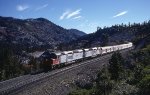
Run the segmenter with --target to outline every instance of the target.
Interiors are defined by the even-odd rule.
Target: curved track
[[[18,91],[22,90],[32,84],[39,82],[44,81],[44,79],[51,77],[60,73],[62,73],[66,71],[72,70],[82,66],[84,66],[88,64],[90,64],[94,62],[96,62],[111,56],[111,54],[109,54],[99,57],[89,60],[87,60],[83,62],[77,63],[70,66],[65,67],[60,69],[57,69],[47,73],[42,73],[35,75],[26,75],[15,78],[1,82],[0,83],[0,95],[5,95],[12,94]],[[123,50],[123,52],[125,51],[127,50]]]

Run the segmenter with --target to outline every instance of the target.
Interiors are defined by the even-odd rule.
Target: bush
[[[150,75],[146,75],[139,83],[138,86],[140,89],[139,93],[141,94],[139,95],[149,95],[150,91]]]

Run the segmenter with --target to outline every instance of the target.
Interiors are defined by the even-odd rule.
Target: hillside
[[[113,45],[123,43],[130,41],[131,41],[136,45],[143,45],[139,47],[143,47],[145,45],[143,44],[148,44],[148,39],[150,39],[150,21],[146,22],[146,21],[142,23],[135,23],[131,24],[129,23],[128,25],[124,24],[118,25],[114,25],[110,27],[104,27],[103,29],[101,28],[95,32],[87,35],[85,35],[79,38],[75,41],[73,41],[69,43],[65,44],[61,46],[62,48],[63,49],[67,49],[65,48],[69,49],[82,48],[87,48],[96,46],[100,46]]]
[[[38,47],[45,48],[49,48],[54,49],[57,44],[71,41],[76,39],[84,34],[84,33],[77,30],[76,31],[69,30],[62,28],[62,27],[55,24],[48,20],[43,18],[31,19],[18,19],[10,17],[0,17],[0,42],[6,44],[6,43],[16,45],[20,45],[17,47],[28,48],[40,48]],[[77,34],[76,32],[77,31]]]
[[[83,32],[76,29],[69,29],[69,33],[70,32],[77,34],[75,35],[82,36],[86,35],[87,34]]]

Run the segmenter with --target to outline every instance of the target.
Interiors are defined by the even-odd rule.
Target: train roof
[[[96,47],[99,49],[101,49],[101,47]]]
[[[84,49],[85,51],[89,51],[89,49]]]
[[[93,47],[92,49],[97,49],[97,47]]]
[[[57,55],[61,55],[62,52],[53,52]]]
[[[103,49],[112,48],[114,46],[106,46],[104,47],[100,47]]]
[[[77,49],[79,50],[75,50],[72,52],[83,52],[83,50],[81,49]]]
[[[74,53],[72,52],[74,51],[65,51],[61,53],[65,54]]]

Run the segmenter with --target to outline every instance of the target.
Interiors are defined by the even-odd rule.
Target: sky
[[[68,29],[72,28],[80,30],[87,33],[91,33],[96,31],[98,26],[103,28],[105,26],[109,26],[123,23],[128,24],[129,22],[134,23],[132,22],[137,22],[137,23],[145,21],[150,20],[150,0],[0,0],[0,16],[9,17],[19,18],[21,19],[34,18],[38,18],[40,17],[45,18],[53,22],[58,25]]]

